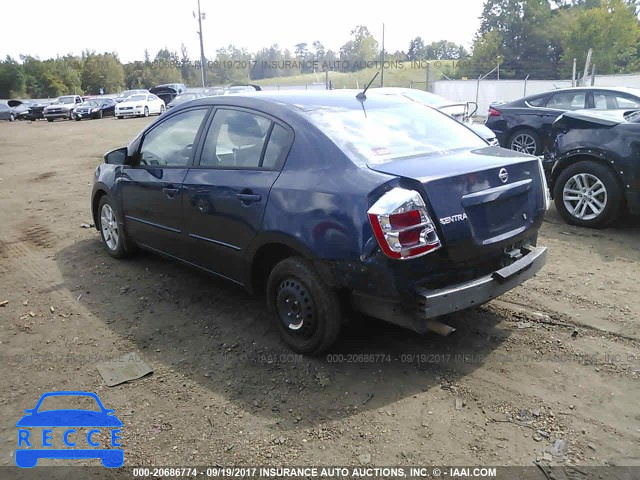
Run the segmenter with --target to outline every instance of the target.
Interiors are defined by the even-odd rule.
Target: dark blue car
[[[545,263],[546,249],[536,245],[538,231],[549,202],[540,159],[489,145],[469,129],[439,111],[397,96],[359,95],[354,90],[312,92],[296,91],[209,97],[178,106],[149,125],[126,147],[109,152],[96,171],[91,203],[94,219],[110,255],[120,259],[139,247],[173,258],[235,283],[252,292],[264,293],[285,342],[295,351],[312,354],[328,349],[337,340],[344,317],[354,310],[418,331],[443,330],[434,317],[485,303],[533,276]]]

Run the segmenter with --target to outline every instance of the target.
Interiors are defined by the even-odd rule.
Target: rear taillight
[[[488,116],[491,117],[501,116],[501,112],[498,110],[492,107],[490,107],[488,112]]]
[[[395,259],[409,259],[424,255],[440,248],[441,244],[433,223],[428,214],[425,203],[418,192],[401,188],[394,188],[382,196],[368,211],[369,219],[375,236],[383,252],[388,256]]]

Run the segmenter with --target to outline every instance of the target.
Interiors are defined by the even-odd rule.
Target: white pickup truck
[[[73,112],[76,106],[82,103],[82,98],[77,95],[68,95],[66,96],[62,96],[46,107],[43,112],[44,117],[50,122],[60,118],[73,119]]]

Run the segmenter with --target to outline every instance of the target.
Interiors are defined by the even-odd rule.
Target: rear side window
[[[274,124],[265,152],[262,167],[268,169],[280,169],[283,165],[290,148],[293,141],[293,134],[287,129],[278,124]]]
[[[526,101],[530,106],[536,107],[540,107],[544,106],[547,98],[546,96],[540,96],[542,97],[532,98]]]
[[[262,156],[273,121],[266,118],[249,112],[229,109],[218,109],[207,133],[200,162],[200,166],[216,168],[238,168],[257,169],[263,167]],[[275,165],[277,161],[278,151],[272,150],[269,154],[269,163]],[[272,168],[269,166],[264,165],[264,168]]]
[[[558,93],[551,96],[546,106],[549,108],[564,110],[577,110],[585,108],[585,92],[564,92],[562,93]]]

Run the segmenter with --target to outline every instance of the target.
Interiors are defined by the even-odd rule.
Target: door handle
[[[177,188],[167,188],[169,187],[161,189],[163,190],[163,191],[169,199],[173,199],[175,195],[179,193],[179,189]]]
[[[237,195],[236,193],[237,198],[241,200],[241,202],[246,203],[251,203],[260,202],[262,198],[263,197],[259,194],[242,193],[238,193]]]

